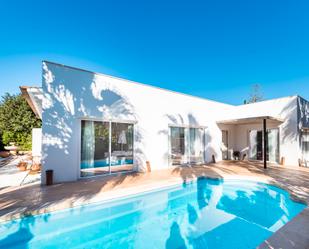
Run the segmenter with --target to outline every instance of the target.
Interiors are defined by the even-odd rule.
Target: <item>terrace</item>
[[[265,170],[262,163],[243,161],[223,161],[218,163],[200,166],[190,167],[174,167],[167,170],[162,170],[144,174],[140,173],[124,174],[81,180],[77,182],[62,183],[47,187],[34,184],[21,187],[13,187],[0,190],[0,220],[2,221],[23,216],[49,212],[100,201],[104,201],[116,198],[122,197],[186,182],[190,182],[198,177],[203,176],[212,178],[235,179],[242,179],[258,181],[276,185],[289,191],[292,199],[309,204],[309,169],[305,168],[300,168],[271,165]],[[260,248],[303,248],[309,244],[309,208],[307,208],[277,232],[260,246]]]

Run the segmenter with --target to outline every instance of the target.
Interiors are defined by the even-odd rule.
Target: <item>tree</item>
[[[4,146],[2,140],[2,134],[0,129],[0,151],[3,151],[4,150]]]
[[[24,150],[31,150],[31,140],[32,128],[36,128],[41,127],[41,120],[36,117],[29,106],[26,101],[20,94],[16,95],[12,95],[7,92],[2,98],[0,102],[0,132],[2,135],[2,141],[4,145],[8,145],[11,142],[13,142],[20,146]]]
[[[254,84],[252,87],[249,99],[244,101],[245,104],[254,103],[258,102],[262,100],[263,100],[263,96],[261,92],[261,86],[258,84]]]

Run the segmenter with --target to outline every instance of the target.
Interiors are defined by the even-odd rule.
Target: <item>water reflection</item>
[[[7,236],[0,241],[0,248],[10,248],[14,247],[18,242],[19,244],[18,248],[23,249],[27,249],[28,247],[28,243],[34,236],[27,227],[20,227],[17,231]]]
[[[205,179],[201,178],[200,177],[197,181],[197,199],[199,207],[199,209],[202,209],[207,206],[207,203],[209,198],[210,192],[209,194],[210,190],[211,189],[207,188],[207,181]],[[206,196],[206,192],[208,191],[208,196]]]
[[[290,200],[286,191],[270,186],[256,183],[240,181],[220,181],[201,178],[194,183],[159,191],[105,204],[100,203],[50,214],[50,216],[37,216],[15,221],[4,225],[0,225],[0,248],[80,248],[132,248],[136,249],[159,248],[175,249],[190,248],[214,248],[218,249],[227,248],[234,248],[241,249],[254,248],[302,210],[305,206]]]
[[[170,235],[166,242],[166,249],[185,249],[187,248],[184,240],[181,234],[179,224],[178,226],[177,222],[173,222],[173,223],[170,229]]]
[[[212,197],[213,187],[211,186],[219,186],[222,181],[220,180],[216,180],[210,179],[203,177],[201,177],[197,179],[197,198],[199,209],[203,209],[204,208],[209,204],[210,200]]]
[[[188,219],[190,224],[194,224],[198,218],[198,216],[197,212],[194,207],[190,204],[188,204],[187,207],[188,215]]]
[[[272,196],[262,191],[258,189],[251,194],[249,194],[245,191],[241,190],[235,192],[236,197],[226,195],[221,198],[220,202],[217,207],[220,209],[246,220],[250,222],[258,224],[268,229],[272,227],[277,221],[283,218],[287,215],[284,211],[280,206],[281,200],[284,202],[283,196],[277,193]]]
[[[28,249],[28,243],[34,238],[34,234],[31,231],[31,227],[34,225],[35,221],[34,217],[28,217],[24,220],[18,220],[7,225],[3,227],[1,227],[0,232],[3,236],[3,231],[10,229],[12,232],[3,237],[0,234],[0,248],[13,248]],[[43,220],[47,221],[47,218],[43,216]]]
[[[187,213],[189,226],[183,229],[187,231],[187,239],[192,248],[254,248],[304,208],[303,204],[296,203],[290,200],[287,192],[272,186],[251,182],[229,181],[225,182],[203,179],[197,180],[197,204],[198,210],[191,204],[187,204]]]

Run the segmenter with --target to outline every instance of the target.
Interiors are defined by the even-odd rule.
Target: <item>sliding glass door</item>
[[[222,132],[222,150],[221,148],[222,152],[222,159],[224,160],[228,160],[229,158],[229,151],[228,147],[229,149],[228,141],[229,143],[228,138],[228,130],[224,130],[220,131]]]
[[[305,131],[303,131],[301,137],[302,156],[302,158],[306,163],[306,165],[309,164],[309,130]]]
[[[112,122],[111,125],[111,172],[122,171],[132,170],[133,160],[133,124],[120,123],[116,123]]]
[[[277,129],[269,129],[267,133],[267,160],[271,162],[279,162],[279,130]]]
[[[204,128],[196,128],[174,127],[170,127],[170,156],[172,165],[194,164],[203,163],[204,161]]]
[[[95,175],[93,169],[97,167],[96,173],[104,174],[109,173],[109,123],[105,122],[87,121],[82,121],[81,126],[81,176]]]
[[[172,165],[179,165],[184,164],[187,162],[185,150],[185,129],[182,127],[170,127],[170,131],[171,157]]]
[[[249,133],[249,158],[252,160],[263,160],[263,147],[264,149],[263,143],[264,139],[263,136],[263,132],[259,130],[251,130]],[[279,130],[277,129],[268,129],[267,132],[266,142],[267,146],[266,149],[266,159],[271,162],[279,162]]]
[[[256,130],[252,130],[250,131],[249,132],[249,159],[253,160],[257,160],[257,132]]]
[[[262,131],[257,131],[257,136],[256,145],[257,143],[256,147],[257,149],[256,160],[263,160],[263,135]]]
[[[81,165],[80,163],[81,176],[91,176],[95,175],[108,174],[119,171],[127,171],[133,169],[133,124],[109,122],[82,120],[81,123]]]
[[[203,145],[204,145],[203,141],[204,135],[204,129],[200,128],[189,128],[189,149],[190,147],[189,156],[189,162],[192,164],[196,164],[204,162],[204,155],[203,157],[204,152]]]

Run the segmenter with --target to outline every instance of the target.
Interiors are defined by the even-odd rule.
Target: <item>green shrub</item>
[[[2,140],[5,145],[8,145],[9,143],[14,141],[15,139],[14,133],[12,131],[8,131],[4,130],[2,136]]]
[[[4,145],[9,145],[9,143],[14,142],[15,144],[20,146],[22,150],[31,150],[31,140],[32,128],[37,128],[41,127],[41,120],[36,117],[29,106],[24,98],[20,95],[11,95],[7,93],[2,97],[2,101],[0,103],[0,129],[2,132],[2,141]]]
[[[2,139],[2,134],[0,131],[0,151],[3,151],[4,149],[4,145]]]

